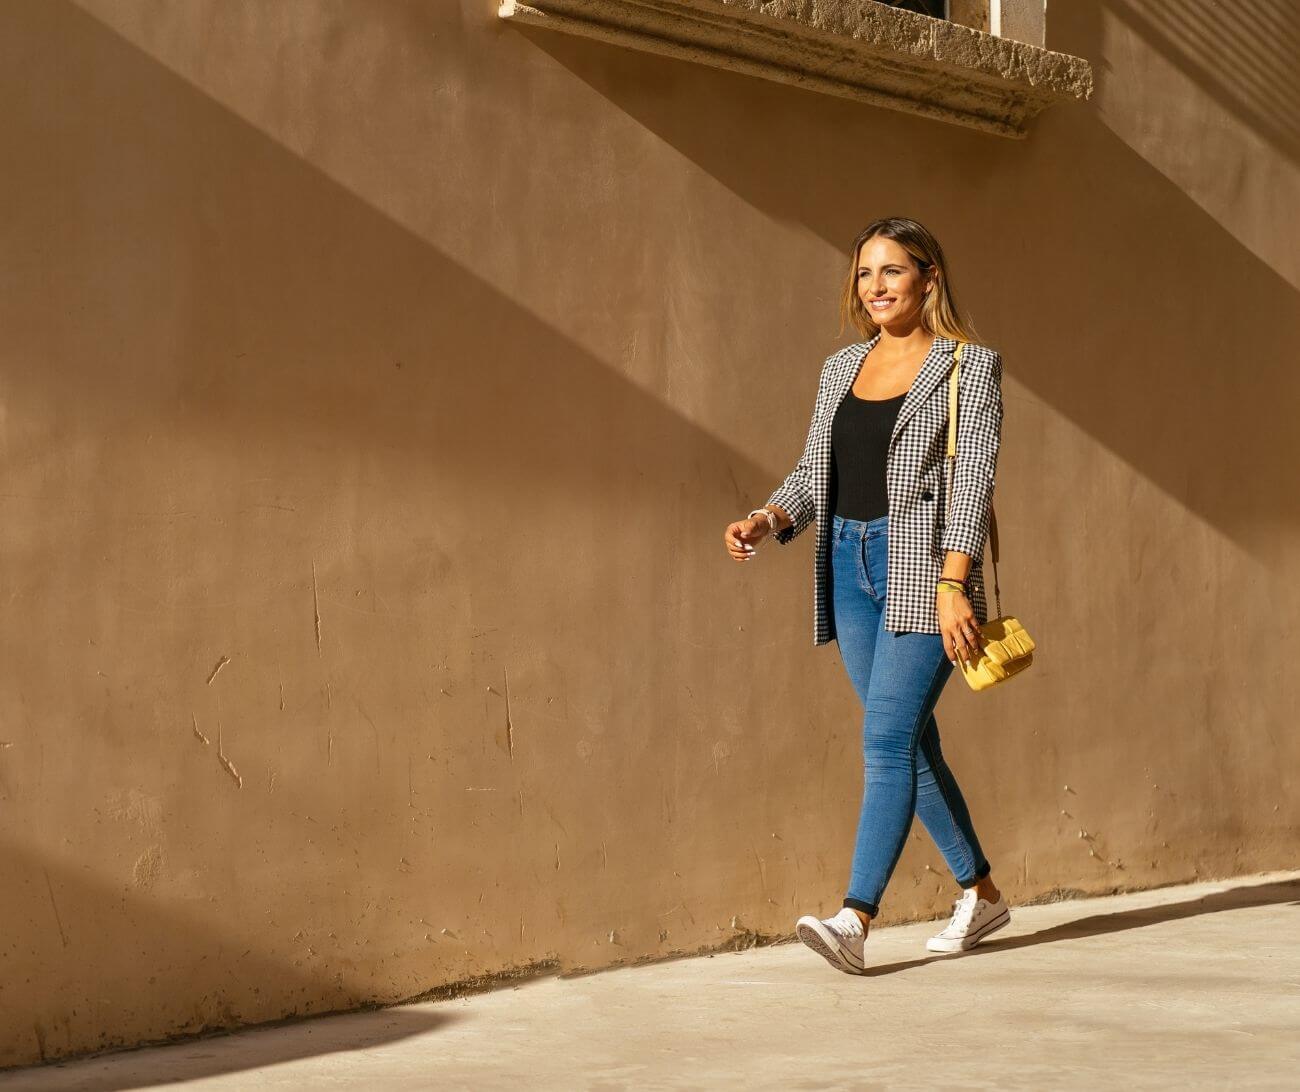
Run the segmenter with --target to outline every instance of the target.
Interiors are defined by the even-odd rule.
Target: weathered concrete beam
[[[1089,98],[1093,88],[1092,69],[1087,60],[865,0],[527,0],[502,0],[499,17],[688,60],[1009,137],[1024,137],[1029,119],[1054,102]]]

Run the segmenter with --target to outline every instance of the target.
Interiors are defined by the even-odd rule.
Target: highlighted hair
[[[944,254],[938,240],[920,223],[904,217],[886,217],[874,221],[861,231],[852,246],[850,268],[840,299],[840,335],[844,333],[845,324],[851,324],[868,340],[876,337],[880,329],[859,296],[857,270],[861,249],[869,241],[878,236],[894,240],[910,255],[923,276],[932,276],[933,285],[922,306],[921,322],[927,332],[961,341],[978,341],[979,337],[971,321],[956,304]]]

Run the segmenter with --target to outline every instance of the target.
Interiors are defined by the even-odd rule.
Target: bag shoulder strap
[[[960,357],[966,343],[960,341],[954,353],[954,363],[949,384],[949,421],[947,455],[951,460],[950,468],[947,512],[950,520],[953,491],[952,485],[955,481],[955,471]],[[989,548],[993,565],[995,599],[997,616],[1001,616],[1000,591],[997,570],[997,564],[1000,555],[995,508],[990,500],[989,525]]]

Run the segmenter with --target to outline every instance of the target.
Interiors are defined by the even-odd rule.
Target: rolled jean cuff
[[[843,903],[844,907],[849,907],[860,910],[868,914],[873,918],[877,916],[879,912],[878,905],[869,903],[865,901],[849,896],[844,898]]]
[[[986,860],[982,866],[978,869],[973,877],[968,880],[963,879],[958,881],[959,885],[964,888],[970,888],[975,886],[979,880],[987,876],[991,873],[991,864]]]

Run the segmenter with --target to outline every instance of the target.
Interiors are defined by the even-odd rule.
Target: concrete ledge
[[[577,34],[614,44],[675,57],[1014,138],[1025,136],[1029,119],[1054,102],[1089,98],[1093,89],[1092,69],[1085,59],[1002,38],[950,22],[895,9],[867,0],[528,0],[502,0],[498,16],[515,22]]]

